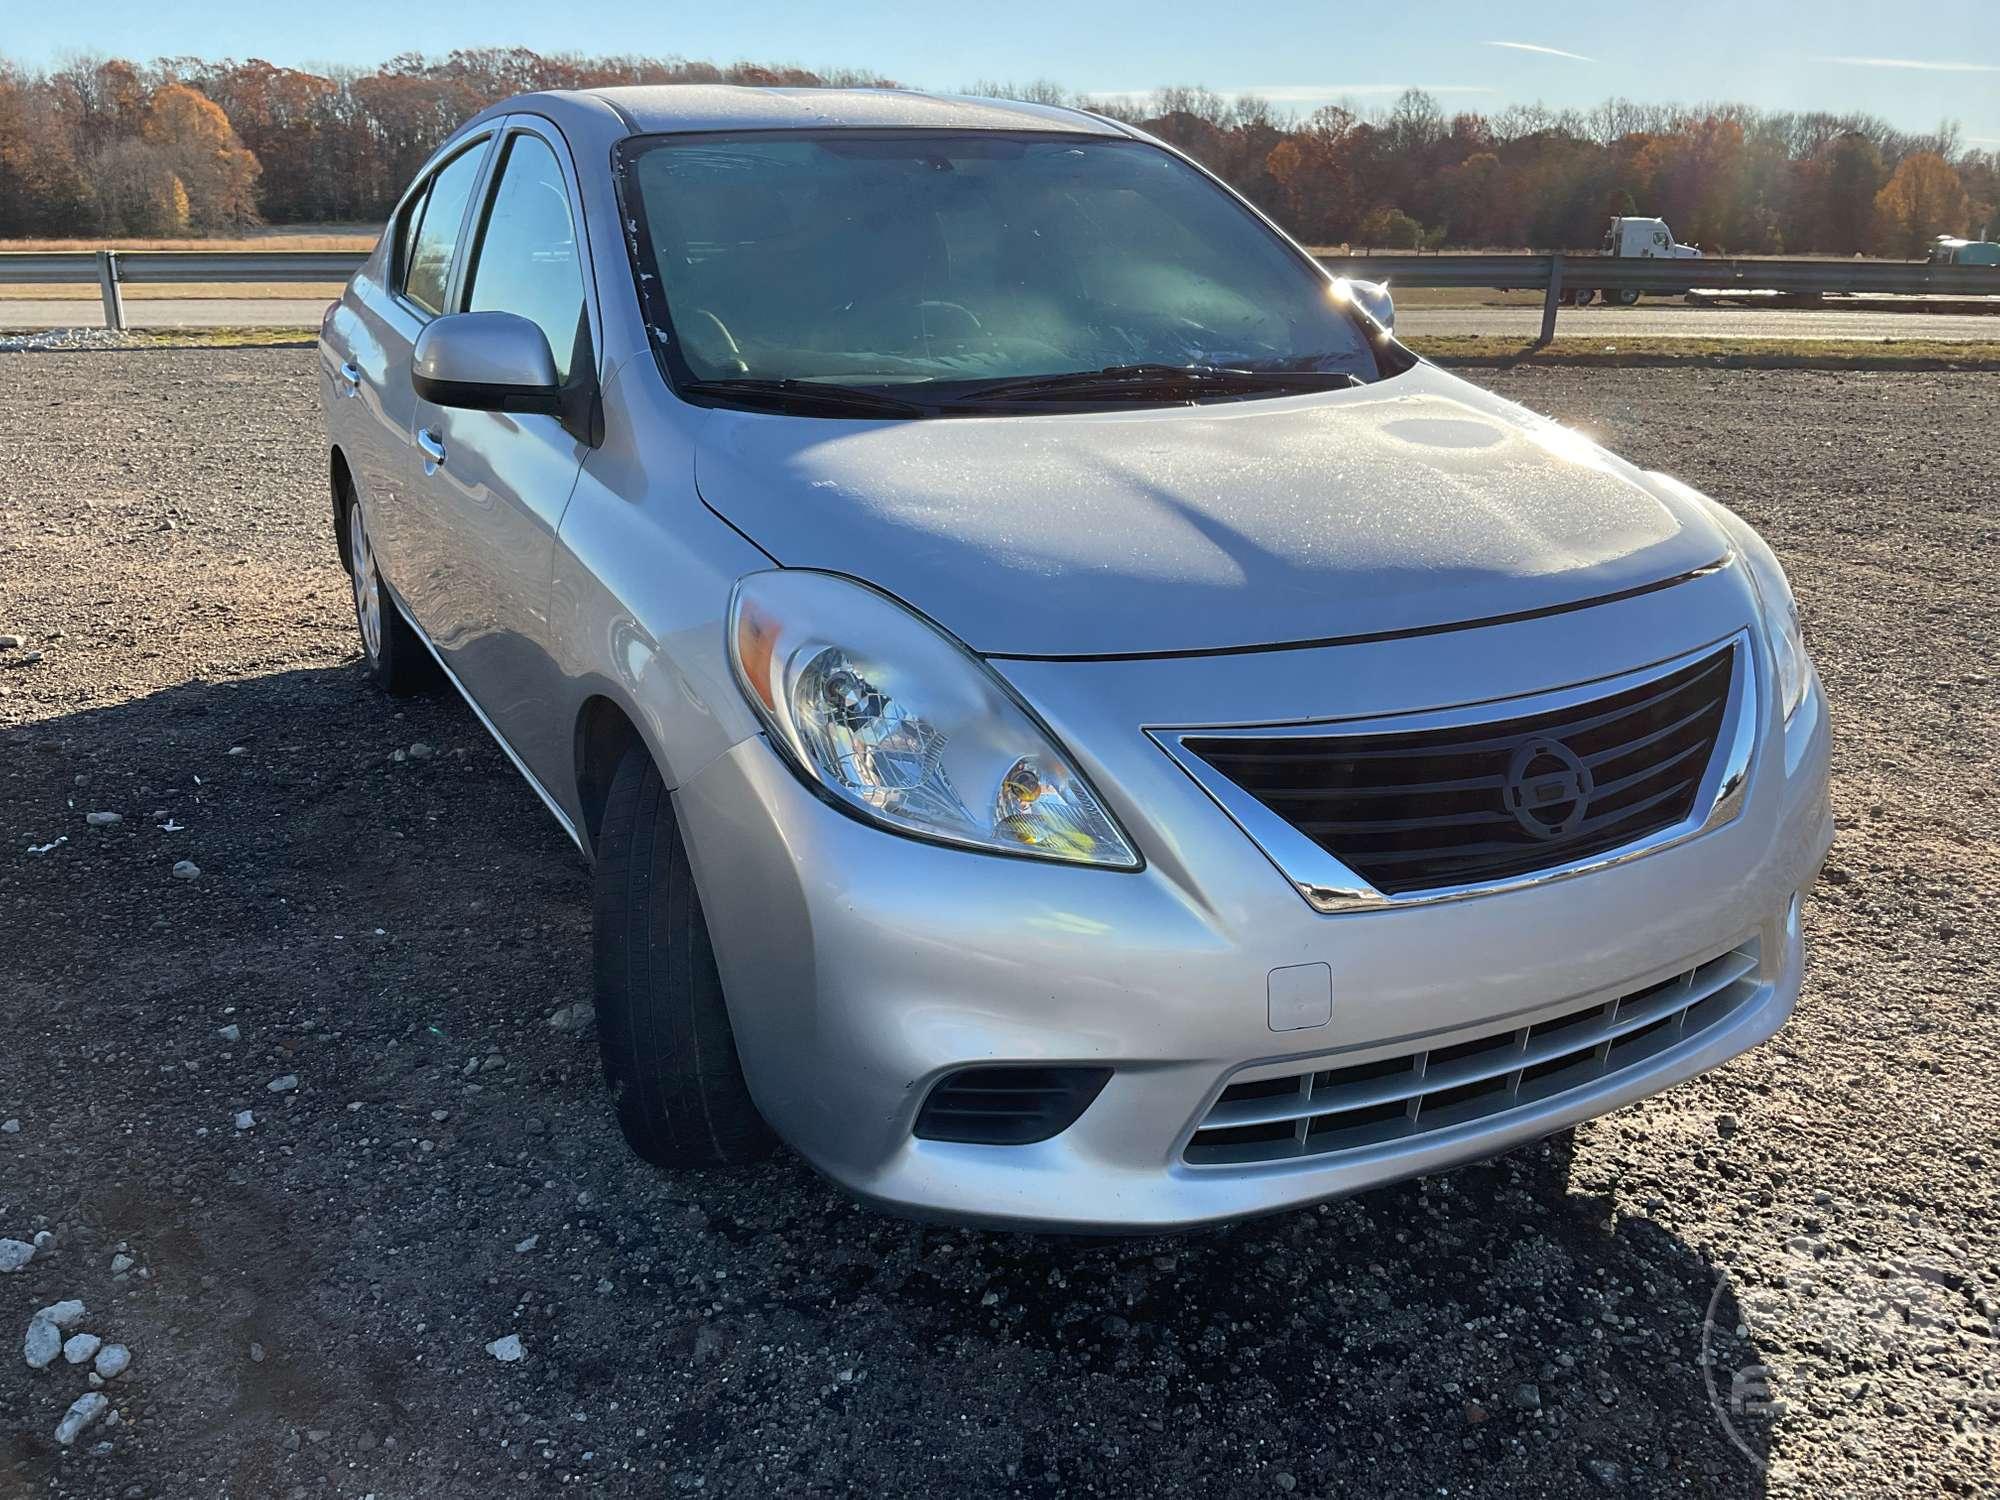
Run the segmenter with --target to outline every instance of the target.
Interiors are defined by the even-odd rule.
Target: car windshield
[[[1313,266],[1204,175],[1168,151],[1131,139],[1024,134],[847,131],[644,137],[627,144],[623,185],[648,315],[682,382],[826,383],[930,401],[1002,382],[1102,371],[1124,379],[1221,367],[1372,381],[1383,375],[1370,334]],[[1228,394],[1276,394],[1299,388],[1274,378],[1268,390],[1237,378]]]

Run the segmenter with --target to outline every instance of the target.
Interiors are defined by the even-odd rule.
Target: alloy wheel
[[[351,505],[348,518],[350,563],[357,619],[365,650],[371,661],[380,660],[383,636],[381,584],[374,564],[361,502],[357,499]]]

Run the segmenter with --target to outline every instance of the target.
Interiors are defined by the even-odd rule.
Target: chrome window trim
[[[1148,728],[1146,732],[1263,853],[1315,911],[1328,914],[1413,908],[1545,885],[1619,865],[1675,846],[1730,823],[1741,810],[1755,747],[1761,691],[1752,634],[1747,626],[1732,635],[1644,668],[1559,689],[1441,709],[1346,720],[1209,727]],[[1277,730],[1292,736],[1333,738],[1450,728],[1567,709],[1654,681],[1715,653],[1720,646],[1734,651],[1730,697],[1690,817],[1623,846],[1527,874],[1393,895],[1382,892],[1188,748],[1187,739],[1265,738]]]

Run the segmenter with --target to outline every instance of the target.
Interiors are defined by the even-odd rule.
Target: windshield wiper
[[[678,387],[683,396],[716,399],[786,411],[832,415],[919,417],[929,415],[929,408],[915,402],[857,387],[794,379],[765,379],[747,377],[688,381]]]
[[[1207,395],[1219,396],[1285,389],[1318,390],[1347,388],[1365,383],[1354,372],[1268,369],[1198,365],[1179,366],[1160,363],[1115,365],[1092,371],[1079,371],[1002,381],[953,396],[953,402],[1033,400],[1085,400],[1108,397],[1147,397],[1162,394],[1192,399]]]

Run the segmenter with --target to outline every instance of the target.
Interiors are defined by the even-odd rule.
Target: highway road
[[[1611,342],[1665,338],[2000,340],[2000,316],[1964,314],[1909,314],[1771,309],[1713,309],[1662,300],[1630,308],[1596,306],[1562,310],[1558,320],[1558,338]],[[327,298],[129,299],[127,320],[134,328],[229,327],[315,327]],[[1399,315],[1398,327],[1405,334],[1535,337],[1541,324],[1538,306],[1457,308],[1409,307]],[[0,329],[34,329],[99,325],[102,311],[94,300],[0,300]]]
[[[2000,340],[2000,316],[1973,314],[1911,314],[1782,309],[1705,308],[1665,301],[1628,308],[1597,306],[1561,309],[1557,322],[1557,338],[1611,342],[1664,338]],[[1535,337],[1540,329],[1541,309],[1525,307],[1409,308],[1398,314],[1398,330],[1406,335],[1465,335]]]

